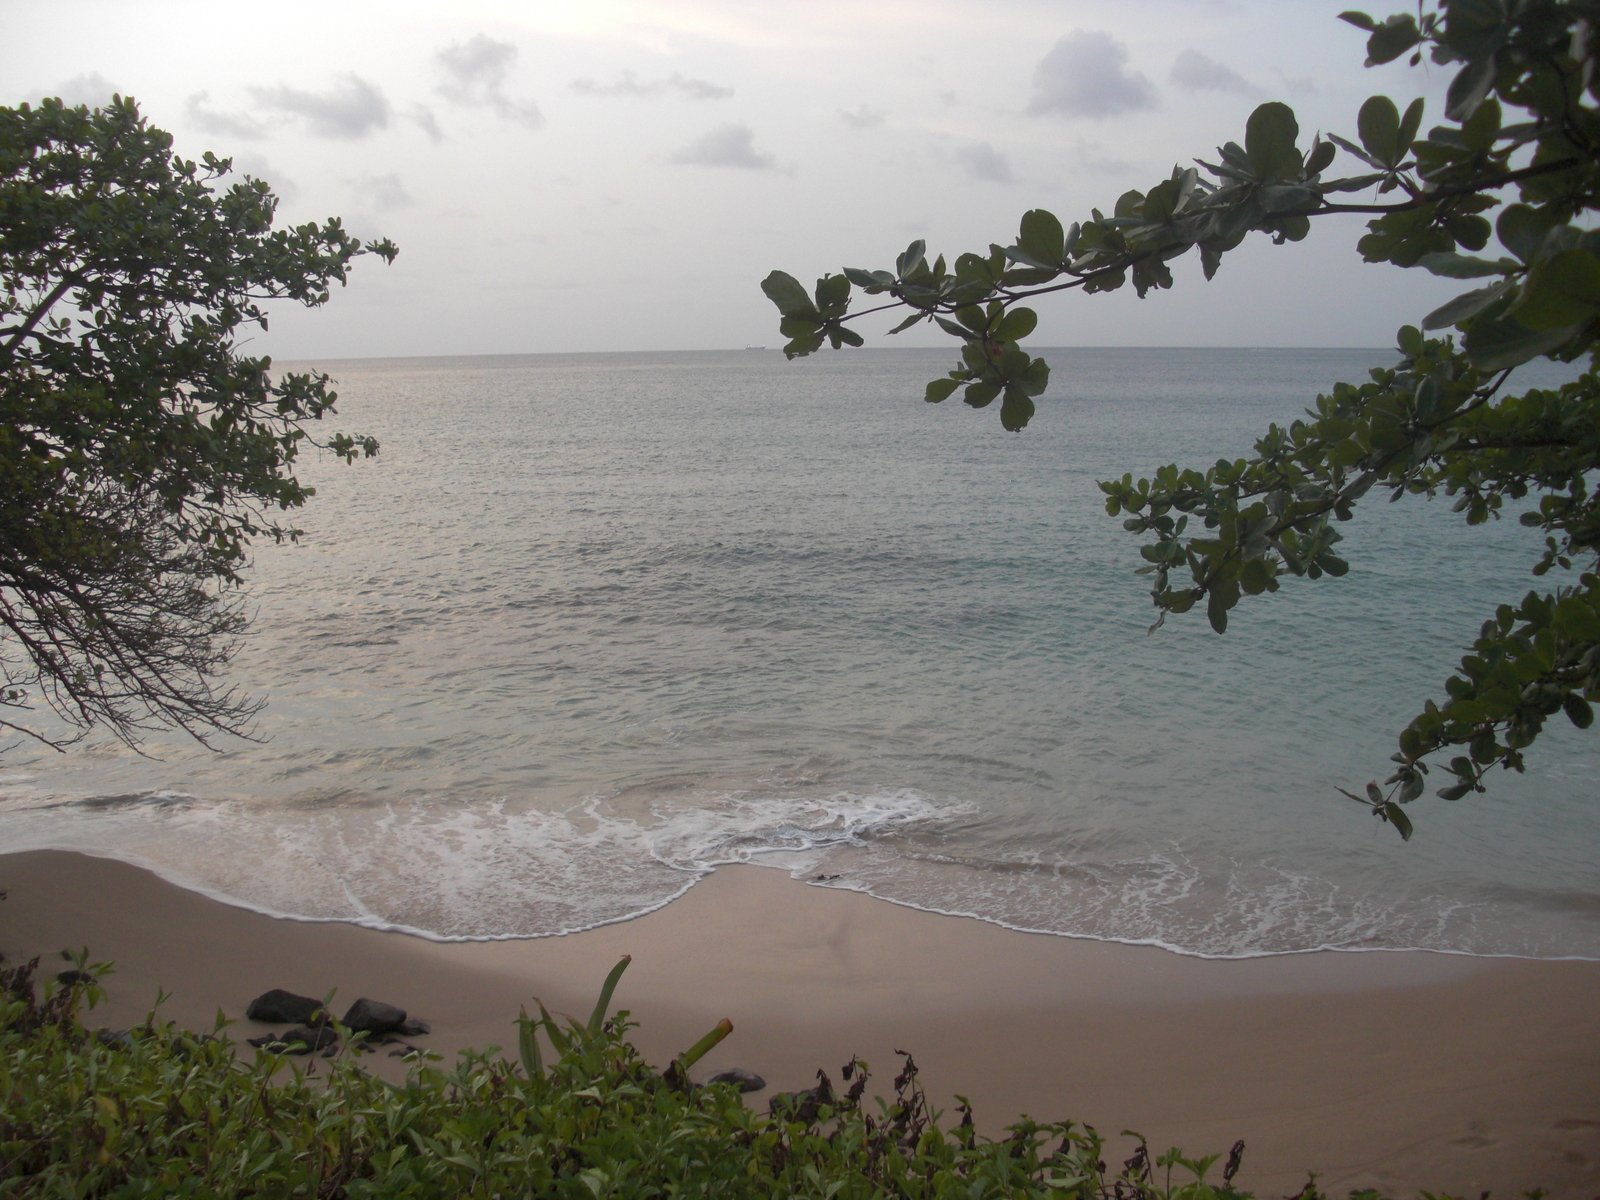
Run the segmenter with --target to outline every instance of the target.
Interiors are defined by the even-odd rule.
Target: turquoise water
[[[1052,392],[1025,433],[1004,434],[994,413],[921,403],[922,383],[948,367],[948,352],[873,350],[787,363],[775,351],[340,361],[341,427],[380,436],[382,456],[362,465],[307,464],[320,492],[301,516],[301,545],[259,548],[250,592],[257,620],[236,664],[236,679],[269,699],[258,744],[235,743],[214,754],[172,739],[152,744],[152,761],[98,738],[61,756],[17,746],[0,757],[0,846],[77,848],[142,862],[187,885],[271,912],[408,928],[443,937],[522,936],[576,930],[659,907],[719,863],[755,861],[904,903],[1055,933],[1162,944],[1190,953],[1228,957],[1341,946],[1600,958],[1596,739],[1561,727],[1540,744],[1527,777],[1503,776],[1488,797],[1413,805],[1419,833],[1408,846],[1336,791],[1384,774],[1397,730],[1441,681],[1492,606],[1529,590],[1532,550],[1514,521],[1470,531],[1441,504],[1367,502],[1367,516],[1346,530],[1352,574],[1245,603],[1222,638],[1192,615],[1153,634],[1135,540],[1104,514],[1095,479],[1247,453],[1254,435],[1384,356],[1360,351],[1056,350]]]

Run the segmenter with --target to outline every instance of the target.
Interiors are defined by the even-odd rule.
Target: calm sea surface
[[[1482,954],[1600,957],[1600,739],[1560,726],[1539,742],[1527,776],[1497,776],[1489,797],[1416,803],[1410,845],[1336,791],[1383,775],[1399,728],[1441,682],[1492,607],[1529,590],[1533,544],[1513,520],[1470,530],[1441,503],[1366,501],[1365,517],[1346,528],[1351,574],[1244,603],[1221,638],[1195,613],[1154,634],[1136,540],[1105,514],[1095,479],[1246,454],[1255,435],[1386,356],[1357,351],[1065,350],[1050,353],[1054,384],[1028,431],[1006,435],[995,413],[921,403],[922,384],[949,367],[950,352],[870,350],[787,363],[774,351],[325,362],[339,381],[341,428],[378,435],[381,458],[351,467],[314,460],[301,545],[258,549],[250,595],[257,614],[234,677],[269,700],[259,744],[229,743],[217,754],[168,738],[141,760],[100,736],[62,756],[18,745],[0,754],[0,848],[76,848],[147,864],[180,883],[273,913],[402,927],[447,938],[546,935],[622,919],[668,902],[720,863],[755,861],[911,905],[1033,929],[1234,956],[1324,948],[1425,948]]]

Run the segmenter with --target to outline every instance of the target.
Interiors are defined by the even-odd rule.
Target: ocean
[[[351,466],[312,457],[300,473],[316,485],[299,545],[258,545],[248,593],[255,616],[231,678],[268,701],[256,743],[153,738],[140,758],[98,732],[63,755],[22,743],[0,752],[0,849],[67,848],[129,860],[202,892],[280,916],[349,921],[452,939],[561,935],[666,905],[722,863],[761,863],[815,883],[1025,930],[1160,946],[1204,957],[1412,948],[1480,955],[1600,958],[1600,740],[1554,721],[1521,774],[1497,773],[1488,796],[1416,802],[1410,844],[1338,792],[1384,776],[1398,730],[1443,681],[1494,606],[1528,592],[1538,544],[1514,519],[1469,529],[1444,500],[1366,498],[1345,534],[1351,573],[1244,602],[1221,637],[1195,612],[1155,631],[1136,539],[1105,514],[1096,479],[1243,456],[1268,424],[1297,418],[1320,391],[1392,360],[1392,351],[1070,348],[1048,352],[1053,383],[1028,430],[1008,435],[994,412],[921,402],[923,384],[950,366],[952,351],[867,349],[787,363],[775,350],[323,361],[339,383],[339,428],[378,436],[381,457]]]

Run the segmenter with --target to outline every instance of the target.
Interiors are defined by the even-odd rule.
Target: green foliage
[[[798,1197],[1064,1197],[1074,1200],[1224,1200],[1248,1195],[1232,1186],[1244,1152],[1190,1159],[1176,1150],[1152,1159],[1142,1140],[1118,1172],[1107,1171],[1104,1142],[1091,1126],[1020,1121],[999,1141],[976,1135],[968,1106],[949,1128],[930,1111],[909,1055],[888,1099],[870,1100],[866,1065],[854,1060],[841,1071],[842,1093],[820,1071],[815,1088],[776,1100],[769,1114],[747,1109],[732,1086],[697,1087],[649,1068],[626,1039],[626,1014],[605,1018],[609,989],[596,1007],[602,1020],[519,1022],[525,1046],[533,1025],[554,1038],[549,1066],[521,1067],[492,1051],[465,1054],[448,1070],[414,1055],[403,1083],[386,1084],[346,1054],[303,1069],[266,1050],[247,1057],[223,1032],[195,1036],[152,1018],[128,1034],[108,1036],[84,1027],[81,1008],[99,994],[96,980],[37,994],[31,965],[0,971],[0,1195],[32,1198],[137,1195],[228,1197],[649,1196]],[[1311,1183],[1297,1200],[1321,1200]]]
[[[1600,693],[1600,381],[1595,359],[1600,321],[1600,131],[1600,28],[1592,2],[1439,0],[1437,7],[1380,21],[1355,11],[1341,17],[1367,34],[1368,66],[1408,56],[1454,69],[1443,121],[1423,134],[1424,104],[1371,96],[1357,113],[1355,138],[1314,136],[1303,150],[1295,114],[1281,102],[1261,105],[1248,120],[1243,144],[1227,142],[1205,160],[1068,226],[1042,209],[1024,214],[1015,243],[928,266],[919,241],[888,271],[846,270],[844,280],[890,303],[850,314],[848,289],[830,291],[825,333],[884,307],[912,310],[899,328],[930,320],[962,343],[960,365],[927,387],[926,400],[942,401],[964,385],[964,400],[980,408],[1003,394],[1002,424],[1013,431],[1026,425],[1049,372],[1019,344],[1036,323],[1026,299],[1074,289],[1088,295],[1133,285],[1140,297],[1174,285],[1168,263],[1194,250],[1208,279],[1250,233],[1281,243],[1307,237],[1314,219],[1337,213],[1370,214],[1362,258],[1471,282],[1473,286],[1398,334],[1399,361],[1359,384],[1339,383],[1289,428],[1270,427],[1248,458],[1103,482],[1107,510],[1140,538],[1158,619],[1201,606],[1219,634],[1242,598],[1276,591],[1285,576],[1343,576],[1338,529],[1366,493],[1454,497],[1454,508],[1474,525],[1509,512],[1544,537],[1532,571],[1554,585],[1498,610],[1444,689],[1403,731],[1391,774],[1357,798],[1408,838],[1412,828],[1401,807],[1423,794],[1430,759],[1452,746],[1470,751],[1448,761],[1445,799],[1480,790],[1489,767],[1524,768],[1524,752],[1556,713],[1587,729]],[[1511,390],[1513,369],[1537,358],[1586,363],[1575,381],[1555,390]],[[762,287],[773,297],[800,290],[791,277],[775,271]],[[1341,150],[1359,163],[1355,175],[1328,174]],[[791,357],[818,349],[820,338],[794,338],[785,349]],[[1371,191],[1372,202],[1349,203],[1343,195]],[[1427,337],[1423,331],[1456,330],[1460,337]]]
[[[530,1019],[524,1009],[518,1020],[518,1050],[520,1063],[529,1078],[539,1077],[544,1071],[544,1058],[539,1045],[539,1032],[543,1032],[559,1063],[587,1062],[595,1070],[607,1059],[610,1043],[606,1021],[614,992],[632,957],[625,954],[613,968],[605,980],[589,1019],[584,1024],[571,1020],[562,1022],[553,1017],[541,1002],[536,1001],[540,1016],[537,1020]],[[699,1060],[732,1032],[732,1023],[726,1017],[689,1048],[676,1056],[663,1077],[665,1081],[681,1090],[688,1085],[688,1072]]]
[[[218,190],[230,164],[207,153],[199,164],[172,154],[172,137],[145,124],[132,100],[117,99],[102,109],[68,108],[56,100],[0,110],[0,666],[0,706],[16,711],[41,698],[72,726],[103,723],[132,745],[150,725],[173,724],[197,736],[246,730],[255,705],[212,684],[246,618],[231,598],[253,537],[294,538],[276,514],[301,506],[311,492],[292,473],[301,448],[317,444],[347,460],[377,452],[375,440],[335,432],[316,440],[307,425],[332,415],[336,398],[323,374],[272,374],[270,360],[240,353],[239,338],[268,322],[265,304],[277,299],[318,307],[363,253],[393,259],[391,243],[362,244],[334,221],[274,229],[275,199],[264,182],[247,178]],[[63,739],[0,716],[0,725],[58,744]]]

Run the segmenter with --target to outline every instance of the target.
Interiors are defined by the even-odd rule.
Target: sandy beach
[[[773,869],[724,867],[660,912],[567,938],[448,944],[346,925],[280,920],[207,899],[127,864],[59,851],[0,857],[0,951],[13,960],[86,946],[94,959],[114,961],[109,1003],[91,1019],[110,1026],[140,1021],[163,988],[165,1017],[208,1029],[219,1011],[237,1021],[236,1038],[262,1031],[242,1018],[250,998],[269,988],[390,1000],[433,1025],[426,1044],[448,1056],[461,1047],[511,1044],[513,1017],[535,995],[554,1009],[586,1013],[603,975],[623,953],[634,958],[616,999],[641,1024],[634,1041],[658,1063],[728,1016],[736,1032],[703,1063],[704,1072],[735,1065],[759,1072],[777,1089],[800,1088],[858,1054],[886,1084],[901,1048],[914,1053],[932,1101],[948,1109],[956,1093],[970,1098],[981,1126],[993,1134],[1018,1115],[1090,1122],[1105,1133],[1137,1128],[1158,1149],[1224,1153],[1237,1137],[1247,1144],[1240,1184],[1264,1196],[1293,1193],[1311,1170],[1331,1195],[1368,1185],[1406,1196],[1422,1190],[1513,1196],[1536,1186],[1559,1198],[1600,1195],[1600,963],[1478,959],[1417,953],[1327,953],[1232,961],[1200,960],[1159,950],[1012,932],[980,922],[913,911],[861,895],[804,885]]]

